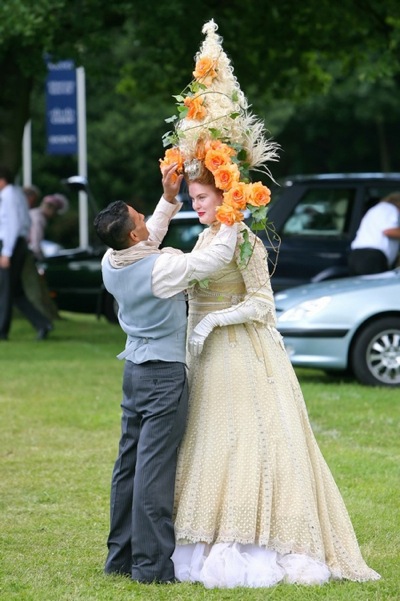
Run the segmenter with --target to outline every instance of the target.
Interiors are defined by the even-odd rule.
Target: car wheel
[[[112,323],[118,323],[118,303],[112,295],[105,291],[103,302],[103,312],[108,321]]]
[[[351,361],[353,370],[355,375],[360,382],[370,385],[400,386],[400,318],[382,318],[366,326],[358,336],[354,343],[351,355]]]

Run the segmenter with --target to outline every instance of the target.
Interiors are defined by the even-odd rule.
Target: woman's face
[[[194,182],[189,184],[188,188],[189,190],[189,194],[192,200],[193,209],[197,212],[200,223],[210,225],[216,220],[215,215],[217,207],[221,205],[223,200],[222,192],[216,190],[214,186]]]

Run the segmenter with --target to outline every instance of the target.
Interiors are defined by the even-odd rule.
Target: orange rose
[[[223,153],[230,157],[235,155],[237,154],[235,150],[230,146],[225,143],[224,143],[219,140],[212,140],[207,142],[206,141],[205,147],[206,151],[211,150],[218,150]]]
[[[194,78],[201,81],[205,86],[209,86],[212,82],[212,81],[217,75],[217,74],[214,68],[214,62],[211,58],[205,57],[198,60],[196,64],[195,70],[193,73]]]
[[[224,203],[228,204],[237,210],[243,210],[246,208],[247,200],[247,191],[248,185],[242,182],[238,182],[228,191],[223,194],[224,198]]]
[[[178,147],[173,147],[166,150],[165,154],[164,159],[160,159],[160,168],[162,173],[165,168],[174,163],[177,163],[177,169],[172,178],[173,182],[177,180],[177,173],[183,173],[183,167],[184,159]]]
[[[189,96],[184,99],[184,105],[189,108],[187,115],[187,119],[198,120],[202,120],[206,116],[207,112],[203,104],[204,99],[200,96],[189,97]]]
[[[236,164],[227,164],[221,166],[213,173],[216,187],[220,189],[225,191],[230,189],[233,185],[239,182],[240,177],[240,173],[238,168]]]
[[[223,152],[216,150],[212,150],[207,151],[205,157],[205,166],[213,173],[220,167],[223,165],[226,165],[231,162],[229,156]]]
[[[271,198],[271,193],[268,187],[267,187],[260,182],[257,182],[249,185],[249,191],[248,198],[247,202],[251,205],[256,206],[265,206],[270,202]]]
[[[204,161],[205,155],[205,144],[204,140],[201,138],[196,142],[195,158],[201,161]]]
[[[179,148],[177,147],[173,147],[166,150],[165,154],[164,159],[160,159],[160,164],[161,172],[165,166],[166,167],[174,163],[177,163],[177,170],[180,171],[183,169],[183,165],[184,159]]]
[[[217,208],[216,213],[216,219],[220,222],[229,226],[233,225],[234,223],[242,221],[244,217],[242,212],[236,210],[232,207],[223,203],[222,205]]]

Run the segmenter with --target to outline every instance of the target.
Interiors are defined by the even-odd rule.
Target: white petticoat
[[[263,587],[271,587],[281,582],[308,585],[322,585],[330,579],[330,571],[326,565],[305,555],[297,554],[281,555],[275,551],[249,544],[229,543],[219,543],[212,545],[202,543],[177,545],[172,558],[175,568],[175,577],[182,582],[201,582],[206,588]]]

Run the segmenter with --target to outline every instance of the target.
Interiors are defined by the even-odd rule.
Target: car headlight
[[[324,296],[316,299],[310,300],[305,301],[296,306],[291,308],[284,312],[279,316],[279,322],[290,321],[296,321],[303,320],[320,311],[326,307],[331,301],[331,296]]]

